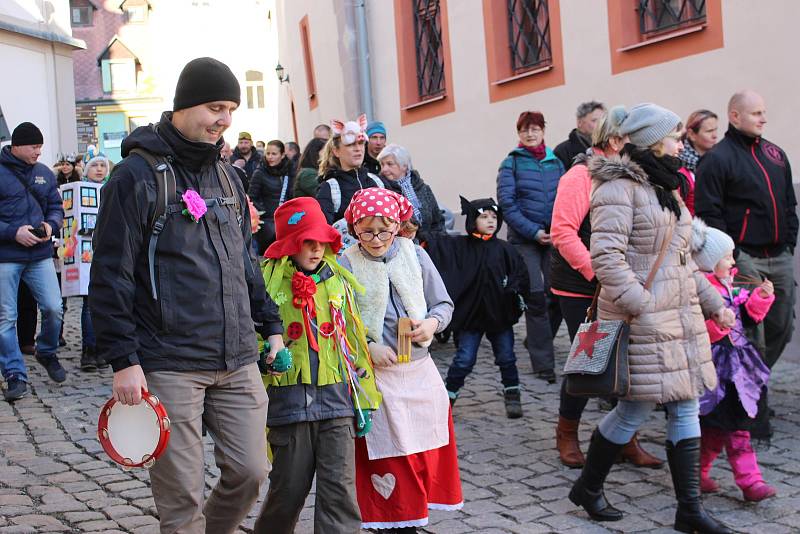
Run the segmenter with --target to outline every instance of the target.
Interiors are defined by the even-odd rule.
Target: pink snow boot
[[[700,460],[701,470],[700,486],[703,493],[713,493],[719,491],[719,486],[717,482],[710,478],[709,473],[712,466],[713,462],[722,450],[726,442],[727,433],[714,427],[702,427]]]
[[[729,434],[726,444],[726,450],[729,462],[732,468],[737,486],[742,490],[745,501],[757,502],[775,496],[776,490],[764,482],[757,461],[756,454],[752,448],[749,431],[737,431]]]

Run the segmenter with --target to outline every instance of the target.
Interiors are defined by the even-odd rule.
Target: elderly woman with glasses
[[[537,377],[550,383],[556,382],[553,339],[560,325],[562,317],[558,303],[551,293],[549,279],[551,243],[550,230],[552,211],[560,178],[565,172],[564,165],[544,141],[545,121],[543,114],[537,111],[525,111],[519,116],[516,126],[519,143],[501,163],[497,178],[497,190],[498,200],[508,227],[508,240],[516,246],[526,263],[529,273],[530,291],[525,298],[527,307],[526,313],[527,346],[534,372]]]
[[[444,219],[435,196],[431,189],[422,179],[417,170],[413,168],[408,149],[396,144],[390,144],[382,149],[377,158],[381,165],[381,175],[387,179],[386,187],[391,190],[405,197],[412,205],[414,212],[414,218],[419,227],[417,231],[417,237],[420,242],[425,242],[428,238],[445,232]]]

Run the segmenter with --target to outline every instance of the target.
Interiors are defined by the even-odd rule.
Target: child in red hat
[[[365,291],[353,275],[337,263],[336,254],[341,245],[340,236],[327,222],[316,199],[302,197],[285,202],[275,212],[276,240],[265,252],[267,259],[262,268],[267,291],[278,306],[284,329],[284,342],[292,351],[293,364],[287,372],[262,375],[269,398],[267,421],[269,443],[273,458],[269,491],[254,527],[254,532],[287,533],[293,532],[316,472],[316,501],[315,530],[319,532],[357,532],[362,524],[355,493],[354,436],[365,436],[371,427],[371,413],[379,407],[381,396],[377,389],[364,329],[355,302],[354,291]]]
[[[363,529],[392,529],[396,532],[416,532],[416,528],[428,525],[428,509],[455,510],[462,508],[463,502],[449,399],[443,382],[427,348],[435,333],[446,329],[453,312],[453,303],[438,272],[425,251],[406,238],[398,237],[401,224],[411,218],[414,209],[404,197],[387,189],[369,188],[355,193],[345,213],[351,235],[358,237],[358,245],[346,249],[339,262],[353,272],[366,289],[365,293],[356,296],[366,326],[370,353],[376,368],[376,380],[383,397],[383,405],[373,418],[373,429],[365,438],[356,440],[356,480]],[[398,326],[400,318],[409,318],[411,322],[411,347],[407,354],[398,353]]]

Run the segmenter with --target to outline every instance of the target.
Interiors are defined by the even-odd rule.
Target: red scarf
[[[524,146],[521,142],[518,146],[519,148],[523,148],[527,150],[533,157],[540,161],[544,159],[546,155],[546,147],[544,141],[535,147]]]

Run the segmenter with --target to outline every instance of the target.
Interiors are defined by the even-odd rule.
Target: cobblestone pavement
[[[466,504],[461,512],[431,512],[431,524],[423,531],[432,533],[671,532],[674,502],[668,470],[639,470],[628,465],[616,466],[609,476],[606,493],[611,503],[627,512],[624,521],[596,525],[566,499],[567,491],[579,472],[560,466],[554,447],[554,428],[557,417],[558,387],[533,378],[527,355],[520,358],[525,418],[513,421],[505,418],[498,376],[487,343],[482,344],[480,359],[456,406],[454,414]],[[99,408],[110,395],[111,372],[83,374],[76,369],[79,357],[79,299],[71,299],[66,331],[69,347],[61,353],[70,376],[62,386],[51,383],[37,363],[28,357],[33,393],[13,405],[0,401],[0,532],[157,532],[157,518],[145,470],[124,471],[109,460],[94,437]],[[725,461],[718,461],[713,472],[722,487],[722,493],[706,498],[706,507],[741,532],[766,532],[776,534],[800,531],[800,418],[795,399],[800,379],[800,365],[785,358],[775,369],[771,399],[777,414],[771,448],[759,447],[759,458],[767,481],[777,486],[779,497],[760,504],[744,504]],[[663,414],[656,413],[640,432],[646,449],[663,458]],[[593,426],[602,415],[594,401],[589,403],[581,433],[584,450]],[[434,347],[434,357],[444,373],[454,350],[452,344]],[[313,495],[307,501],[297,533],[312,533]],[[208,487],[213,487],[216,477],[210,441],[207,445]],[[560,362],[568,348],[563,329],[557,341]],[[517,355],[522,355],[522,330],[518,330]],[[254,523],[252,515],[241,528],[248,532]]]

